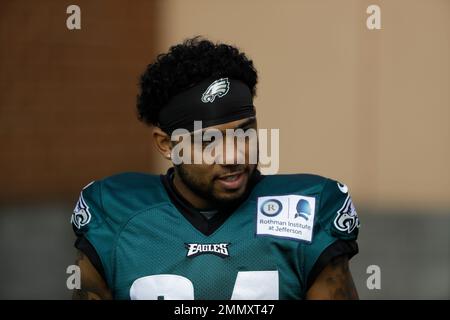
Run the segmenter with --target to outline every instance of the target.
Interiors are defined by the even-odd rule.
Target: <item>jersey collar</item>
[[[168,169],[167,174],[159,176],[171,201],[181,214],[198,230],[205,235],[208,236],[215,232],[243,202],[245,202],[255,185],[261,181],[264,177],[257,169],[255,176],[250,181],[246,193],[240,202],[231,207],[223,208],[216,208],[212,209],[218,212],[208,219],[200,210],[192,206],[176,189],[173,183],[174,167]]]

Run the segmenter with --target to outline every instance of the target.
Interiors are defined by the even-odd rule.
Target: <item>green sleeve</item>
[[[115,231],[103,208],[102,195],[102,181],[98,181],[88,184],[82,191],[71,218],[72,227],[78,239],[84,238],[91,244],[101,262],[107,283],[110,284],[111,276],[111,265],[114,239],[115,237]],[[88,255],[91,260],[93,258]]]
[[[347,186],[331,179],[327,179],[321,192],[315,218],[312,243],[306,244],[302,244],[300,250],[302,250],[304,267],[304,277],[310,285],[314,279],[329,262],[333,258],[340,255],[348,255],[350,258],[358,252],[358,248],[356,241],[358,235],[360,223]]]

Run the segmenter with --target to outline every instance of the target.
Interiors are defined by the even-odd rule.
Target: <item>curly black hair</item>
[[[157,56],[156,61],[148,66],[140,78],[140,93],[137,98],[138,118],[145,123],[151,125],[158,125],[158,115],[161,109],[166,105],[170,98],[184,90],[197,84],[208,77],[228,77],[240,80],[250,88],[253,98],[256,94],[257,74],[252,61],[235,47],[221,43],[216,44],[199,36],[185,40],[183,43],[170,47],[168,52]]]

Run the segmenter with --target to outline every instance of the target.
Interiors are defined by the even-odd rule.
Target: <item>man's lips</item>
[[[236,172],[224,175],[219,176],[217,179],[220,185],[226,189],[236,189],[240,188],[245,181],[246,175],[245,171],[239,171],[241,172]]]

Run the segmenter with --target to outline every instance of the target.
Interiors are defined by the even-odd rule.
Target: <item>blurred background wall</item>
[[[81,188],[90,181],[121,171],[162,172],[168,166],[156,156],[150,140],[150,130],[136,120],[135,105],[139,75],[157,54],[188,37],[199,35],[236,45],[252,58],[259,72],[258,96],[255,100],[260,128],[280,128],[280,173],[310,172],[332,177],[349,185],[361,219],[360,252],[352,261],[351,267],[362,299],[450,298],[450,171],[450,0],[369,1],[361,0],[324,1],[272,0],[220,1],[211,0],[117,1],[4,1],[0,3],[0,128],[2,183],[0,190],[0,298],[65,299],[71,295],[65,284],[67,266],[74,261],[73,237],[69,223],[70,215]],[[66,29],[66,9],[72,3],[81,7],[81,30]],[[368,30],[366,8],[373,3],[381,7],[382,30]],[[381,290],[369,290],[366,285],[368,265],[378,265],[381,269]]]

